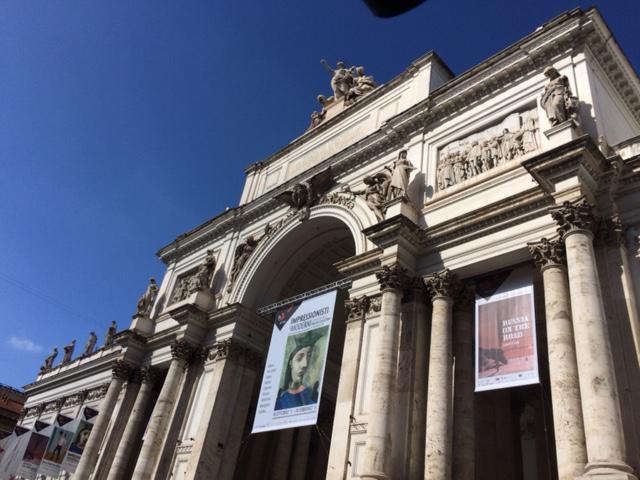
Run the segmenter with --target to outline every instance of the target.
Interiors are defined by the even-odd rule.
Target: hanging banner
[[[40,465],[43,459],[44,454],[50,435],[54,428],[51,424],[39,421],[35,421],[33,430],[30,435],[22,460],[16,471],[16,475],[27,480],[35,480]]]
[[[317,420],[331,327],[335,306],[337,292],[335,290],[288,306],[276,312],[276,316],[263,377],[252,433],[297,427],[316,424]]]
[[[73,418],[60,414],[56,416],[56,421],[48,440],[42,461],[39,468],[38,473],[46,476],[57,477],[60,472],[62,463],[66,455],[75,431]]]
[[[83,452],[92,430],[95,419],[99,412],[91,407],[84,407],[78,417],[68,429],[74,432],[66,454],[60,468],[68,472],[73,474],[76,470]]]
[[[513,271],[507,278],[500,278],[500,286],[488,294],[476,296],[476,341],[475,392],[539,383],[534,304],[534,295],[530,270],[521,268]]]
[[[0,465],[2,464],[2,460],[4,456],[11,441],[11,438],[14,434],[14,432],[6,432],[2,431],[4,432],[0,432]]]
[[[30,439],[30,434],[31,430],[19,426],[15,426],[14,433],[9,439],[9,441],[6,445],[6,452],[0,464],[0,480],[13,480],[20,465]]]

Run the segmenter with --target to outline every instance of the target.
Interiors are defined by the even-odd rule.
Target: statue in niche
[[[158,287],[154,277],[150,277],[149,284],[144,294],[140,298],[137,303],[136,315],[145,316],[149,316],[151,312],[154,303],[158,292]]]
[[[338,61],[335,69],[331,68],[324,58],[320,60],[321,64],[326,68],[328,72],[332,74],[331,85],[334,95],[334,100],[337,101],[345,98],[355,83],[353,74],[354,74],[355,67],[347,68],[344,62]]]
[[[117,331],[117,325],[115,321],[112,321],[112,322],[107,331],[105,335],[104,346],[105,347],[109,347],[113,345],[114,343],[115,336]]]
[[[544,74],[549,80],[541,97],[541,103],[551,125],[555,126],[570,119],[577,120],[577,111],[578,109],[577,98],[572,95],[567,76],[561,75],[553,66],[549,66],[544,69]]]
[[[58,354],[58,350],[55,346],[50,355],[46,357],[43,366],[41,367],[41,371],[43,371],[50,370],[53,366],[54,361]]]
[[[216,264],[213,250],[208,250],[204,262],[199,266],[197,270],[187,281],[187,285],[188,293],[191,294],[197,291],[210,289],[214,273]]]
[[[61,364],[65,364],[71,362],[72,357],[75,347],[76,340],[74,339],[67,345],[63,348],[64,354],[63,353],[63,358]]]
[[[246,239],[237,246],[234,255],[234,261],[230,278],[229,290],[237,278],[239,273],[250,256],[258,245],[259,240],[256,240],[251,234]]]
[[[389,189],[387,193],[387,197],[389,200],[404,196],[408,193],[409,180],[411,171],[416,169],[407,158],[407,150],[401,150],[398,155],[398,157],[394,162],[392,168],[391,180],[389,185]]]
[[[83,353],[83,356],[87,356],[92,354],[94,352],[95,346],[97,342],[97,336],[94,331],[90,332],[89,338],[86,343],[85,345],[85,349]]]

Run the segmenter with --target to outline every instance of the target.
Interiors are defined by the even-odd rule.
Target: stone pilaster
[[[75,478],[89,478],[95,467],[98,459],[99,450],[103,440],[119,395],[123,384],[129,377],[131,373],[131,366],[127,363],[121,360],[116,360],[112,367],[112,379],[105,396],[99,407],[99,414],[94,425],[75,473]]]
[[[452,432],[453,420],[452,415],[453,389],[452,316],[454,285],[455,279],[449,270],[446,269],[428,276],[424,281],[431,296],[432,306],[432,319],[427,398],[426,431],[425,464],[425,478],[431,480],[450,480],[452,465]]]
[[[590,205],[585,200],[574,204],[567,202],[551,211],[552,218],[558,223],[558,231],[565,245],[576,351],[588,462],[585,469],[586,476],[613,479],[628,479],[635,478],[625,460],[625,446],[621,420],[619,400],[607,324],[593,245],[595,219]]]
[[[553,412],[556,453],[559,480],[572,480],[583,473],[587,459],[576,355],[571,313],[569,289],[565,267],[565,253],[563,241],[543,238],[540,242],[527,245],[535,264],[541,272],[543,277],[549,370]]]
[[[159,381],[160,373],[153,367],[147,366],[138,370],[137,374],[141,382],[141,386],[139,390],[123,434],[119,442],[116,452],[114,460],[108,473],[107,480],[124,480],[130,477],[129,468],[137,441],[144,428],[145,413],[147,412],[151,400],[154,385]]]
[[[473,349],[474,327],[474,312],[475,290],[471,285],[462,285],[456,293],[453,314],[453,352],[455,359],[454,386],[453,419],[454,423],[453,434],[453,456],[452,475],[455,480],[473,480],[475,476],[475,439],[474,416],[474,353]]]
[[[197,347],[184,340],[178,340],[171,345],[172,359],[163,385],[148,423],[140,453],[131,479],[140,480],[146,480],[151,479],[159,459],[170,422],[175,403],[180,393],[180,386],[183,382],[187,367]]]
[[[365,454],[363,460],[361,478],[370,479],[384,479],[391,478],[391,439],[392,411],[391,404],[395,382],[396,360],[398,345],[398,332],[400,319],[402,292],[407,281],[405,268],[397,265],[385,266],[376,273],[382,293],[380,322],[377,345],[376,355],[374,359],[371,402],[369,408]]]

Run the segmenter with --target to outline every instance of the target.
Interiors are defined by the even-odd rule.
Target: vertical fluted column
[[[572,322],[569,289],[564,263],[565,257],[563,242],[557,241],[550,241],[544,238],[538,243],[528,245],[536,266],[541,270],[543,278],[550,384],[552,400],[556,453],[559,480],[572,480],[583,473],[587,459],[576,355]]]
[[[148,423],[140,453],[135,468],[132,479],[137,480],[147,480],[151,478],[159,458],[170,421],[170,416],[180,392],[180,386],[184,378],[188,364],[195,350],[194,346],[183,340],[180,340],[171,345],[172,359],[163,385]]]
[[[391,460],[391,426],[392,402],[397,356],[398,333],[400,318],[402,291],[406,278],[405,269],[397,265],[384,267],[376,273],[382,291],[381,306],[381,312],[376,355],[374,359],[372,387],[372,392],[369,408],[365,454],[363,460],[361,478],[370,479],[383,479],[390,478]]]
[[[141,368],[139,372],[141,383],[142,383],[134,404],[126,426],[116,452],[115,457],[106,480],[124,480],[127,476],[129,469],[129,464],[132,460],[132,456],[138,440],[143,430],[143,424],[151,399],[155,382],[158,380],[158,373],[156,369],[150,366]]]
[[[583,201],[576,204],[565,202],[562,207],[551,210],[551,215],[558,224],[558,231],[565,244],[579,379],[588,461],[585,471],[588,475],[617,474],[616,478],[635,478],[628,475],[632,470],[625,462],[625,448],[616,380],[606,319],[593,246],[593,234],[594,220],[591,206]]]
[[[128,378],[131,372],[131,368],[129,364],[121,360],[116,360],[112,368],[112,379],[105,396],[99,407],[99,414],[94,425],[74,476],[75,478],[84,479],[88,479],[95,468],[98,457],[99,450],[108,426],[121,389],[123,384]]]
[[[475,476],[475,439],[474,416],[474,358],[473,345],[474,307],[475,293],[473,288],[469,286],[463,286],[456,294],[453,315],[454,342],[453,351],[455,360],[453,418],[454,423],[453,434],[453,456],[452,475],[455,480],[473,480]]]
[[[428,379],[426,426],[425,468],[425,480],[450,480],[452,463],[452,435],[453,373],[452,338],[453,276],[447,268],[426,278],[425,282],[431,296],[432,306],[432,317],[430,351]]]

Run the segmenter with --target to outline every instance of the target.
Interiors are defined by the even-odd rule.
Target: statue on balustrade
[[[64,354],[63,353],[63,358],[61,364],[65,364],[71,362],[75,347],[76,340],[74,339],[67,345],[63,348]]]
[[[144,294],[140,298],[137,303],[136,315],[143,316],[149,316],[150,314],[158,292],[158,287],[156,283],[155,278],[151,277],[149,281],[149,284]]]
[[[83,356],[87,356],[92,354],[94,352],[95,346],[97,342],[97,336],[94,331],[90,332],[89,338],[86,343],[85,345],[85,349],[83,353]]]
[[[54,361],[58,354],[58,348],[54,347],[50,355],[46,357],[46,358],[42,367],[41,366],[41,371],[45,371],[51,369],[53,366]]]
[[[115,321],[112,321],[112,322],[106,333],[104,343],[104,347],[106,348],[112,346],[114,343],[115,336],[117,331],[117,325]]]

